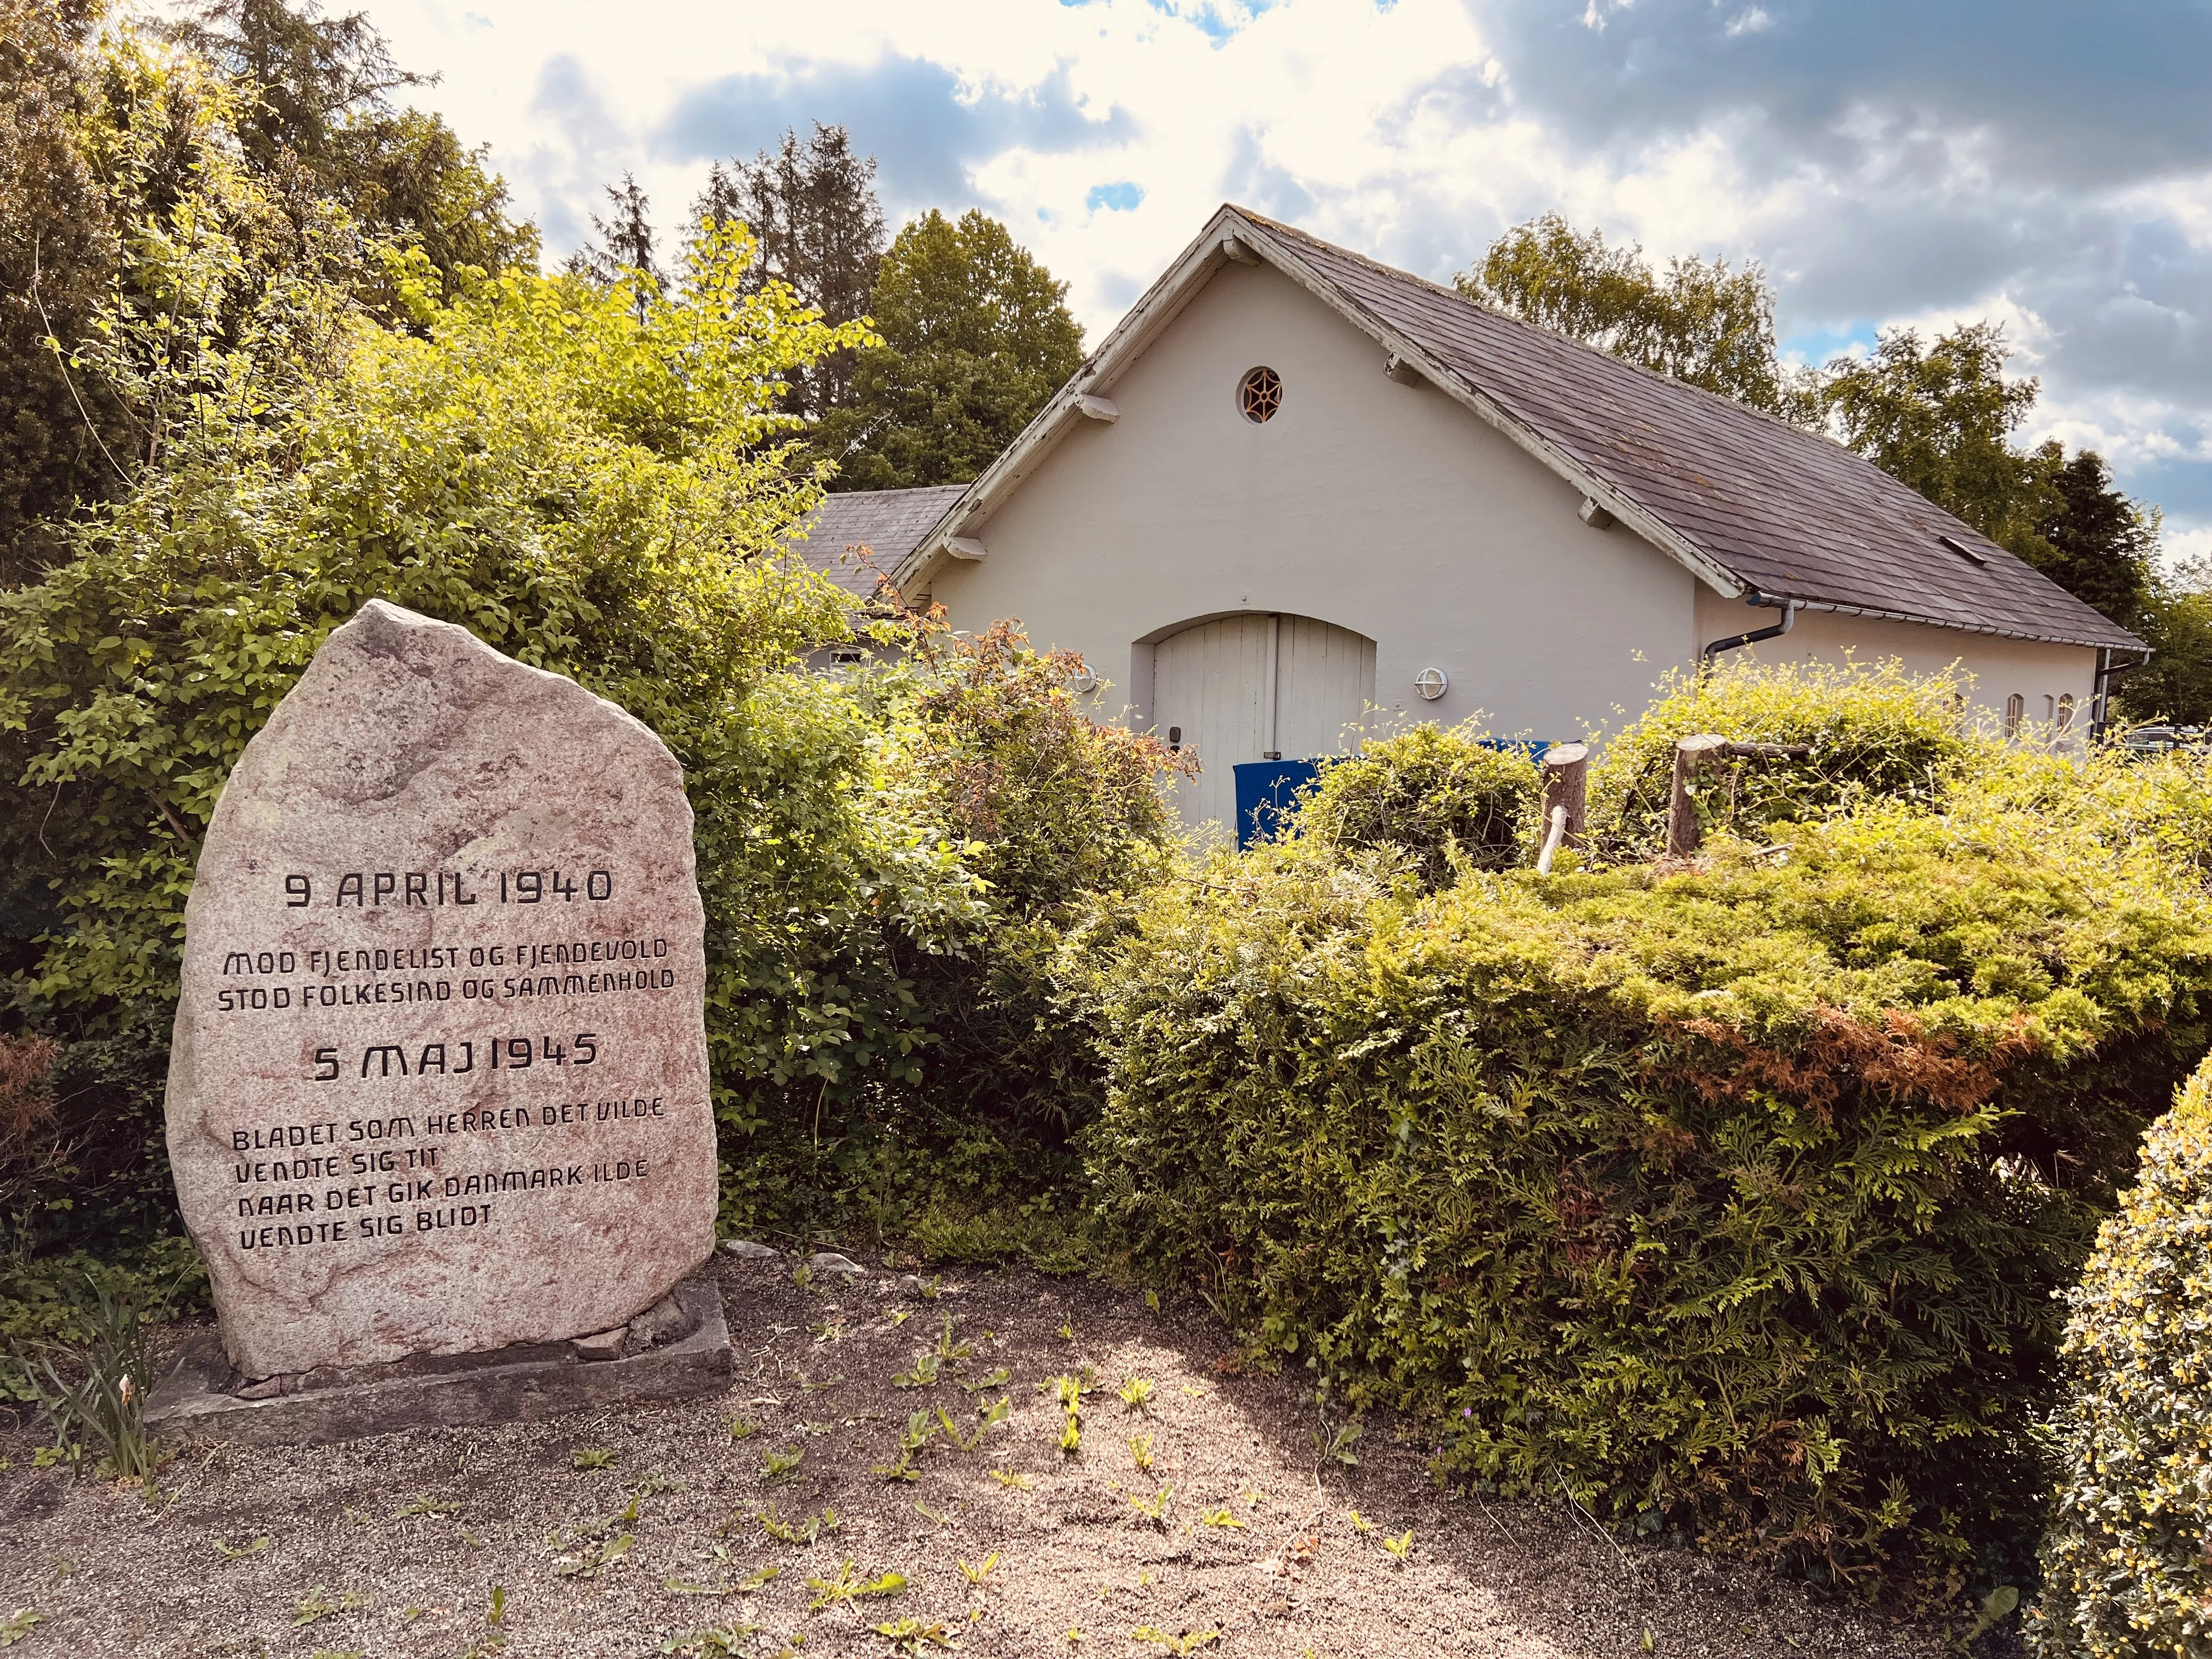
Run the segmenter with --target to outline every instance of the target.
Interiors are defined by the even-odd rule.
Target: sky
[[[1878,329],[1996,319],[2044,394],[2027,436],[2100,449],[2129,492],[2166,510],[2168,556],[2212,556],[2212,0],[356,0],[407,65],[442,77],[414,94],[489,155],[557,258],[586,235],[607,182],[632,172],[672,234],[713,159],[752,154],[788,128],[841,122],[879,163],[878,185],[892,224],[931,207],[991,212],[1069,286],[1069,303],[1095,341],[1228,199],[1438,281],[1474,264],[1499,231],[1549,209],[1664,258],[1692,254],[1762,261],[1776,289],[1785,352],[1813,362],[1868,346]]]

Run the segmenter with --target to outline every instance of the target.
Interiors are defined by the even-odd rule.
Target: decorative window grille
[[[1266,422],[1276,414],[1281,404],[1283,392],[1282,380],[1272,368],[1262,366],[1250,368],[1241,380],[1238,391],[1239,408],[1245,418],[1255,424]]]
[[[2057,710],[2055,722],[2057,730],[2062,733],[2070,731],[2075,715],[2075,702],[2072,693],[2060,695],[2057,702]]]
[[[2005,705],[2003,726],[2004,735],[2007,739],[2015,738],[2020,733],[2025,719],[2026,702],[2023,694],[2015,693],[2009,696]]]

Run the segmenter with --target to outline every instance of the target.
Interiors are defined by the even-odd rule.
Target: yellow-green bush
[[[1443,885],[1449,878],[1455,854],[1477,867],[1496,869],[1522,861],[1538,793],[1537,769],[1525,751],[1494,747],[1468,726],[1445,729],[1422,725],[1364,744],[1356,756],[1325,763],[1295,823],[1297,832],[1347,851],[1389,847],[1405,851],[1427,885]]]
[[[1735,766],[1701,789],[1700,811],[1705,822],[1755,836],[1762,825],[1818,816],[1869,797],[1930,800],[1972,744],[1959,728],[1965,681],[1949,674],[1913,677],[1893,659],[1869,663],[1725,663],[1705,675],[1668,674],[1650,708],[1603,747],[1591,777],[1589,814],[1592,835],[1613,855],[1648,855],[1663,842],[1675,744],[1683,737],[1712,732],[1735,741],[1808,746],[1812,752],[1803,760],[1750,761]]]
[[[2204,1046],[2212,916],[2201,893],[2093,811],[2053,817],[1992,799],[1883,800],[1861,789],[1856,807],[1714,841],[1697,869],[1665,875],[1642,866],[1553,877],[1470,872],[1432,894],[1393,849],[1346,854],[1316,837],[1229,856],[1150,896],[1134,923],[1074,965],[1109,1056],[1108,1104],[1088,1146],[1101,1236],[1139,1275],[1196,1279],[1259,1348],[1312,1366],[1335,1398],[1403,1407],[1434,1437],[1441,1477],[1510,1492],[1573,1492],[1611,1522],[1680,1534],[1936,1606],[1969,1583],[2021,1582],[2042,1501],[2036,1439],[2061,1328],[2054,1293],[2072,1280],[2143,1124]],[[1898,698],[1922,749],[1894,774],[1914,794],[1948,739]]]
[[[2212,1060],[2209,1059],[2144,1139],[2138,1178],[2103,1228],[2081,1283],[2069,1292],[2063,1363],[2069,1387],[2057,1420],[2059,1480],[2056,1514],[2043,1553],[2044,1587],[2030,1619],[2038,1651],[2051,1659],[2145,1659],[2149,1656],[2212,1656]]]

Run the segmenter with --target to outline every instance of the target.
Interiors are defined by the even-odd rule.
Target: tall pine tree
[[[735,158],[712,165],[705,189],[691,205],[694,226],[707,218],[744,222],[757,240],[757,263],[749,279],[753,290],[770,281],[785,283],[833,325],[865,315],[884,248],[885,222],[875,191],[876,159],[856,154],[846,128],[816,122],[807,140],[787,129],[776,149],[762,149],[750,163]],[[812,418],[849,400],[855,354],[841,350],[796,377],[786,404],[790,412]]]

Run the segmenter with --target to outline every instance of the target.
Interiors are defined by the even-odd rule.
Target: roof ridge
[[[1753,415],[1790,432],[1822,441],[1848,454],[1856,454],[1826,431],[1806,426],[1682,378],[1637,363],[1604,348],[1472,296],[1453,285],[1443,284],[1410,270],[1391,265],[1354,250],[1231,203],[1227,204],[1237,212],[1276,231],[1349,258],[1383,275],[1411,283],[1512,326],[1530,331],[1589,354],[1607,362],[1711,399],[1731,410]]]

